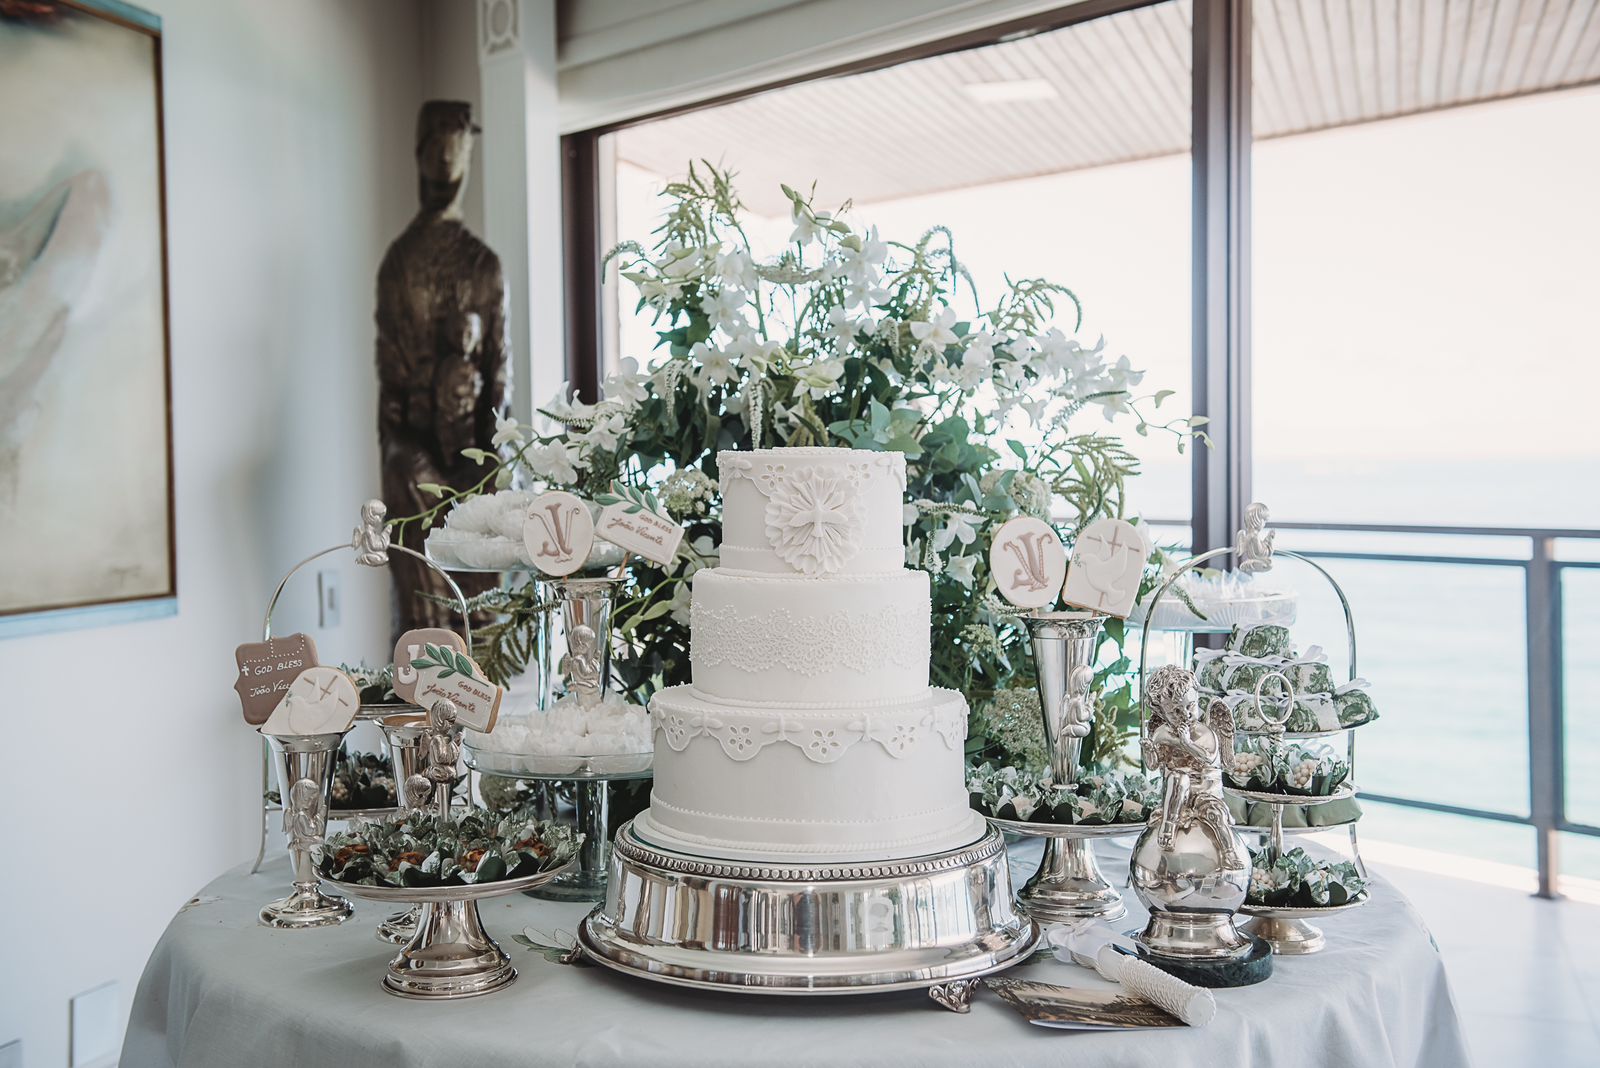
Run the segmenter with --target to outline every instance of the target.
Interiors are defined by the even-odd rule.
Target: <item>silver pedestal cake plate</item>
[[[607,897],[580,926],[579,941],[590,959],[636,977],[687,987],[772,995],[834,995],[945,987],[996,972],[1028,956],[1038,940],[1038,927],[1015,908],[1002,835],[991,828],[971,846],[905,860],[829,865],[760,864],[699,857],[660,848],[638,837],[631,821],[618,830],[610,864]]]

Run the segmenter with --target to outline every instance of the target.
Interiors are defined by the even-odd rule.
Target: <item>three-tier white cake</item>
[[[964,847],[984,836],[984,820],[970,810],[962,778],[967,706],[959,692],[929,687],[930,600],[928,574],[904,567],[902,512],[905,490],[904,455],[832,448],[798,448],[719,453],[724,536],[719,567],[698,572],[692,580],[692,685],[664,689],[650,701],[655,741],[653,803],[634,823],[639,836],[659,846],[711,857],[769,862],[826,863],[900,859]]]

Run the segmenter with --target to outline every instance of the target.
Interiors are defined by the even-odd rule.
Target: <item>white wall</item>
[[[107,980],[119,980],[124,1014],[146,958],[173,912],[214,875],[254,853],[259,743],[242,722],[232,688],[234,644],[259,637],[260,615],[278,575],[304,554],[348,538],[360,502],[378,491],[372,313],[377,262],[415,209],[412,124],[424,93],[422,10],[414,0],[142,1],[164,19],[172,360],[175,421],[179,613],[171,619],[0,642],[7,752],[0,839],[6,849],[8,878],[0,883],[0,1044],[20,1036],[29,1068],[66,1064],[68,997]],[[381,656],[387,635],[387,578],[337,558],[345,594],[342,627],[314,634],[325,659]],[[314,624],[315,576],[293,585],[278,620],[280,631]]]

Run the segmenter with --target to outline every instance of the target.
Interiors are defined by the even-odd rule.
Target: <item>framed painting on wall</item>
[[[106,0],[0,0],[0,637],[176,612],[176,583],[166,251],[160,20],[138,9]]]

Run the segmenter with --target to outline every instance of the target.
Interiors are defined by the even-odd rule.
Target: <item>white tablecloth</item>
[[[481,904],[485,926],[509,952],[522,974],[513,986],[480,998],[428,1005],[387,995],[379,984],[392,948],[374,938],[374,926],[391,909],[358,900],[356,916],[337,928],[283,933],[258,926],[255,912],[287,889],[288,865],[282,857],[251,877],[243,865],[216,879],[175,916],[147,964],[135,998],[121,1068],[170,1066],[340,1068],[407,1068],[433,1066],[627,1065],[654,1068],[807,1064],[836,1066],[1049,1065],[1263,1068],[1462,1066],[1468,1061],[1445,974],[1436,947],[1417,913],[1385,880],[1374,880],[1372,904],[1324,923],[1330,946],[1317,955],[1276,959],[1274,976],[1259,986],[1217,992],[1218,1016],[1207,1028],[1115,1033],[1066,1032],[1030,1025],[992,994],[979,990],[966,1017],[938,1009],[921,993],[821,998],[779,998],[698,993],[635,980],[601,968],[558,965],[510,940],[524,926],[572,931],[589,906],[538,901],[518,895]],[[1051,961],[1023,966],[1016,974],[1069,985],[1105,986],[1087,970]],[[1102,846],[1108,872],[1125,855]],[[1132,897],[1128,928],[1143,921]],[[1020,857],[1014,865],[1023,876],[1033,865]]]

